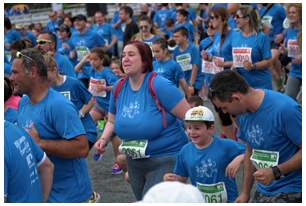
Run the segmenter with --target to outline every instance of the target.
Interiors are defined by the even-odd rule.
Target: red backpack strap
[[[123,85],[127,79],[128,78],[122,78],[120,79],[119,79],[117,84],[116,85],[114,89],[114,96],[113,94],[114,98],[114,111],[116,114],[116,101],[121,89]]]
[[[153,80],[156,76],[157,75],[156,72],[152,72],[150,75],[149,80],[149,88],[151,95],[153,98],[159,111],[162,113],[162,124],[165,129],[167,125],[166,120],[166,114],[165,109],[161,106],[159,101],[156,95],[156,94],[153,84]]]

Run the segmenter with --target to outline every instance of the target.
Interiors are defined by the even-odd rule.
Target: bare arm
[[[86,104],[84,104],[82,108],[80,110],[80,114],[81,116],[85,116],[85,114],[86,114],[93,108],[94,104],[94,98],[92,97],[90,101]]]
[[[173,173],[166,173],[163,178],[164,181],[178,181],[184,183],[188,182],[187,181],[187,177],[180,176]]]
[[[89,150],[88,142],[86,136],[84,135],[80,135],[70,140],[49,140],[41,139],[38,143],[41,148],[49,155],[51,155],[63,158],[78,158],[87,157]]]
[[[198,70],[198,68],[196,64],[193,64],[192,67],[192,69],[190,81],[190,85],[192,86],[195,82]]]
[[[181,78],[180,80],[179,78],[179,84],[183,90],[186,97],[189,98],[191,96],[189,90],[188,91],[188,86],[186,82],[185,78]]]
[[[254,168],[250,159],[252,151],[251,147],[248,145],[246,145],[246,149],[244,161],[244,171],[243,186],[240,194],[235,201],[236,202],[248,202],[250,197],[250,193],[254,180],[253,176]]]
[[[282,174],[287,174],[291,172],[302,168],[302,145],[299,145],[299,149],[300,148],[295,155],[293,155],[290,159],[283,163],[278,165],[279,168]]]
[[[185,116],[185,114],[190,108],[190,106],[184,97],[171,111],[172,114],[179,118],[183,120]]]
[[[45,154],[45,158],[43,162],[38,166],[38,170],[40,178],[41,185],[43,197],[43,201],[46,202],[47,202],[50,191],[51,191],[53,179],[54,166],[53,164]]]
[[[80,72],[81,72],[83,65],[87,63],[89,60],[88,61],[89,55],[90,54],[88,54],[84,56],[79,63],[75,66],[74,70],[79,73]]]
[[[112,113],[108,113],[108,119],[103,132],[101,136],[97,141],[94,146],[98,153],[103,154],[105,152],[105,148],[106,144],[110,141],[111,136],[113,135],[114,129],[114,121],[115,117]]]

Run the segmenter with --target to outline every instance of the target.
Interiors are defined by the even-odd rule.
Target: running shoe
[[[112,174],[121,174],[123,172],[122,168],[117,164],[119,163],[114,163],[114,165],[112,167]]]
[[[98,203],[100,199],[101,196],[100,195],[98,192],[93,191],[93,192],[89,200],[88,199],[88,203]]]

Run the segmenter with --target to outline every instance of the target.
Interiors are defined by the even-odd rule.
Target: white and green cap
[[[188,110],[185,115],[185,121],[203,121],[214,122],[215,120],[215,119],[214,115],[212,111],[206,107],[202,106],[197,106],[199,107],[195,107]]]

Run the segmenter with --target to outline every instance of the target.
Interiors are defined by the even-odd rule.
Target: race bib
[[[77,56],[77,61],[80,61],[82,58],[83,60],[83,58],[89,51],[89,49],[87,47],[83,46],[79,47],[76,48]]]
[[[89,83],[89,87],[88,89],[89,91],[93,96],[106,97],[107,94],[106,91],[99,91],[99,86],[106,86],[106,82],[105,79],[97,79],[91,78]]]
[[[214,74],[218,73],[224,70],[223,67],[221,67],[217,66],[214,62],[214,59],[218,59],[223,62],[224,62],[224,58],[220,57],[213,57],[213,61],[209,62],[209,61],[202,60],[202,71],[203,73]]]
[[[287,43],[288,55],[288,57],[295,58],[298,54],[298,49],[299,49],[297,40],[293,39],[289,39]]]
[[[252,155],[251,155],[250,159],[254,165],[257,169],[268,168],[278,165],[279,156],[279,152],[253,149],[252,151]]]
[[[233,62],[233,66],[237,68],[238,67],[244,67],[243,64],[246,61],[252,62],[251,56],[252,48],[246,47],[236,47],[232,49]]]
[[[221,182],[213,184],[204,184],[197,182],[197,187],[202,193],[204,199],[206,203],[227,203],[227,193],[224,182]]]
[[[60,92],[60,93],[69,100],[71,100],[71,98],[70,91],[64,91]]]
[[[150,157],[145,155],[146,149],[148,145],[148,140],[131,140],[129,141],[123,140],[120,146],[119,145],[119,150],[120,152],[125,154],[131,158],[134,159],[149,158],[147,157]]]
[[[273,17],[271,16],[264,16],[261,21],[264,26],[266,26],[270,28],[272,28],[272,21]]]
[[[191,57],[190,53],[186,53],[188,54],[183,54],[176,57],[177,64],[178,62],[181,67],[183,71],[187,71],[192,70],[192,64],[190,63],[191,61]]]

